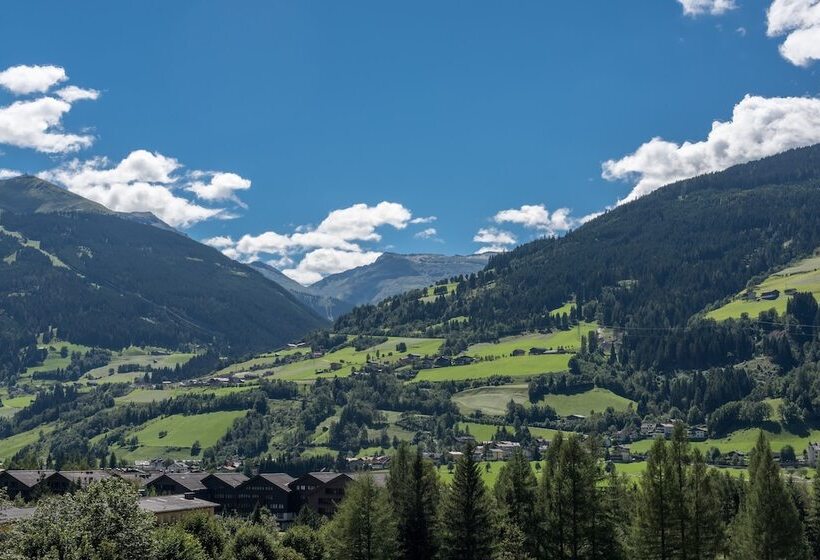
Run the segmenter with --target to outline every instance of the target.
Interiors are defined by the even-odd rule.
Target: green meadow
[[[178,387],[167,389],[149,389],[141,388],[135,389],[125,395],[114,400],[118,403],[144,403],[161,401],[169,398],[186,394],[206,394],[223,395],[252,390],[257,387],[250,385],[231,387]]]
[[[509,357],[477,362],[468,365],[429,369],[420,371],[413,381],[444,381],[488,378],[494,375],[502,375],[514,377],[529,377],[534,375],[560,372],[568,370],[568,363],[573,354],[548,354],[544,355]]]
[[[733,451],[748,452],[754,448],[758,435],[759,429],[755,428],[736,431],[723,438],[706,440],[701,442],[691,442],[692,446],[700,449],[705,452],[714,447],[718,448],[722,453]],[[777,452],[786,445],[791,445],[799,456],[807,447],[809,442],[815,442],[820,441],[820,430],[816,429],[810,431],[808,435],[803,436],[789,432],[783,428],[778,432],[764,430],[768,438],[773,451]],[[633,452],[644,453],[652,446],[653,439],[645,439],[628,445]]]
[[[563,395],[553,394],[545,396],[542,401],[555,409],[560,416],[579,415],[587,416],[592,412],[602,412],[611,407],[617,411],[625,411],[630,405],[637,406],[634,402],[629,399],[619,396],[606,389],[594,388],[586,392],[569,395]]]
[[[345,377],[350,375],[354,366],[358,368],[365,364],[368,356],[374,361],[391,364],[410,353],[423,356],[432,356],[438,352],[443,342],[441,339],[426,338],[390,337],[386,342],[358,352],[354,347],[347,347],[325,355],[319,358],[303,360],[272,369],[276,378],[297,381],[311,381],[319,377],[331,378],[336,377]],[[400,353],[396,351],[396,346],[403,342],[407,347],[407,353]],[[330,366],[333,362],[340,364],[340,368],[335,371],[329,371]],[[379,357],[375,356],[378,351]]]
[[[152,349],[140,349],[132,347],[121,352],[114,354],[109,364],[89,371],[80,379],[87,380],[94,380],[100,383],[129,383],[146,375],[144,371],[140,371],[125,373],[117,373],[117,368],[122,365],[136,365],[144,368],[148,366],[155,368],[173,368],[178,365],[182,365],[194,357],[194,353],[152,353]],[[110,370],[114,371],[113,375],[109,374]]]
[[[30,444],[36,443],[39,439],[40,433],[47,434],[53,431],[55,428],[54,424],[44,424],[34,429],[11,436],[7,438],[0,438],[0,461],[7,462],[19,451],[24,447]]]
[[[456,394],[452,397],[462,414],[469,415],[478,410],[485,414],[495,416],[506,414],[507,403],[511,400],[526,406],[530,405],[527,384],[514,384],[513,385],[489,386],[466,390]],[[586,392],[569,395],[554,394],[546,396],[540,401],[553,407],[560,416],[579,415],[588,415],[592,412],[604,412],[609,406],[618,411],[625,411],[630,404],[634,405],[633,401],[617,395],[606,389],[594,388]]]
[[[741,297],[746,290],[736,295],[734,299],[725,305],[708,313],[707,316],[719,320],[724,320],[730,318],[740,318],[743,313],[754,319],[762,312],[774,309],[781,314],[785,312],[789,297],[784,293],[786,289],[794,289],[804,292],[811,292],[820,300],[820,254],[800,261],[794,265],[771,275],[753,288],[759,297],[762,292],[777,289],[782,293],[777,300],[746,301]]]
[[[127,434],[126,439],[136,435],[140,445],[132,451],[126,448],[115,448],[114,451],[118,457],[130,461],[151,459],[156,457],[183,458],[191,458],[191,445],[198,440],[203,450],[214,445],[220,437],[226,433],[236,419],[246,415],[248,411],[221,411],[195,415],[172,415],[150,421],[134,429]]]
[[[47,356],[42,365],[35,366],[27,368],[25,373],[21,375],[21,379],[30,378],[32,374],[36,372],[49,371],[66,368],[70,363],[70,357],[72,352],[77,352],[84,353],[90,349],[90,347],[85,346],[55,339],[46,344],[39,344],[38,348],[47,350]],[[66,357],[61,356],[60,351],[62,347],[66,347],[67,351]]]
[[[529,401],[528,389],[526,384],[517,384],[513,385],[489,386],[466,390],[453,395],[452,400],[458,406],[461,413],[465,415],[469,415],[479,410],[486,415],[496,416],[505,415],[507,403],[511,400],[521,404],[528,405]]]

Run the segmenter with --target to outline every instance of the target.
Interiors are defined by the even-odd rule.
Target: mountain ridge
[[[307,332],[328,324],[289,292],[252,269],[226,257],[218,251],[197,242],[171,228],[157,227],[153,215],[134,216],[113,212],[45,181],[30,176],[0,180],[0,320],[9,339],[27,339],[50,328],[57,328],[61,337],[78,343],[115,349],[135,344],[173,348],[184,344],[217,345],[230,355],[269,350],[303,337]]]

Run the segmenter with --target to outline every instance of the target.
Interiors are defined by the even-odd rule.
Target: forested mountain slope
[[[538,240],[492,258],[485,270],[461,282],[455,295],[439,298],[434,302],[423,302],[416,291],[387,300],[376,306],[361,306],[337,322],[336,329],[352,332],[386,332],[397,334],[429,331],[430,325],[447,325],[448,319],[468,317],[470,322],[459,321],[453,328],[470,339],[490,339],[503,335],[537,328],[549,323],[549,311],[576,297],[582,311],[588,303],[602,325],[638,328],[663,328],[681,326],[705,306],[742,289],[751,278],[781,266],[820,247],[820,145],[788,152],[719,172],[671,184],[631,203],[616,208],[563,237]]]
[[[120,348],[133,344],[174,348],[182,343],[216,344],[229,353],[259,351],[282,345],[325,323],[285,290],[244,265],[232,261],[215,250],[174,232],[131,220],[31,176],[0,181],[0,355],[0,362],[7,371],[26,365],[26,352],[17,349],[32,345],[35,335],[52,326],[62,339],[93,346]]]

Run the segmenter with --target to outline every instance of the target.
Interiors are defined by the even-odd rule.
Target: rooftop
[[[141,498],[139,504],[142,510],[154,513],[167,513],[219,507],[219,504],[198,498],[188,497],[184,495],[171,495],[167,496],[161,496]]]

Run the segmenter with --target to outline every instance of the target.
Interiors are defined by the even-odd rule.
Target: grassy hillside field
[[[246,415],[248,411],[222,411],[212,413],[193,415],[172,415],[150,421],[130,431],[126,438],[137,436],[140,445],[132,451],[126,448],[115,448],[114,452],[121,458],[130,461],[151,459],[156,457],[183,458],[192,458],[191,445],[198,440],[203,450],[215,444],[220,437],[225,434],[236,419]]]
[[[785,312],[787,302],[790,296],[785,295],[785,289],[794,289],[804,292],[812,292],[816,298],[820,300],[820,254],[815,256],[805,259],[779,272],[773,274],[753,288],[758,296],[763,292],[777,289],[782,293],[778,299],[770,301],[766,300],[752,301],[743,300],[742,296],[745,291],[738,294],[732,301],[721,307],[709,312],[706,316],[719,320],[724,320],[730,318],[739,318],[744,312],[754,319],[759,313],[773,308],[781,314]]]
[[[711,439],[701,442],[692,442],[691,445],[700,449],[705,452],[715,446],[723,453],[734,451],[748,452],[753,449],[760,429],[754,428],[736,431],[723,438]],[[764,431],[769,439],[771,447],[774,452],[779,452],[784,445],[791,445],[799,457],[811,442],[820,441],[820,429],[813,429],[806,435],[800,435],[789,432],[784,429],[779,432]],[[651,447],[653,440],[647,439],[630,444],[630,448],[633,452],[644,453]]]
[[[19,451],[27,445],[37,442],[41,433],[48,434],[54,430],[55,426],[52,424],[44,424],[34,429],[11,436],[7,438],[0,438],[0,461],[7,462]]]
[[[468,415],[480,409],[484,414],[496,416],[505,414],[507,403],[511,400],[529,407],[529,396],[526,384],[514,384],[510,385],[481,387],[460,392],[453,396],[453,400],[458,406],[462,414]],[[588,415],[591,411],[602,412],[611,407],[618,411],[626,410],[630,404],[635,405],[633,401],[617,395],[606,389],[595,388],[585,392],[569,395],[547,395],[540,401],[553,407],[560,416],[579,415]]]
[[[142,371],[123,373],[117,373],[118,366],[135,365],[144,368],[148,366],[155,368],[173,368],[177,365],[183,365],[196,355],[192,353],[168,353],[161,351],[145,349],[130,348],[112,356],[112,360],[106,365],[89,371],[80,379],[85,380],[94,380],[100,383],[129,383],[144,376],[146,372]],[[113,369],[114,375],[108,374]]]
[[[360,367],[365,364],[368,355],[375,361],[392,363],[409,353],[424,356],[432,356],[438,352],[443,342],[442,339],[426,338],[390,337],[386,342],[358,352],[354,347],[347,347],[335,352],[329,353],[320,358],[304,360],[273,369],[275,378],[297,381],[311,381],[319,377],[345,377],[350,375],[353,366]],[[317,371],[329,370],[330,366],[334,362],[341,364],[341,368],[335,371],[326,371],[317,375]],[[396,345],[403,342],[407,347],[407,353],[400,353],[396,351]],[[377,351],[381,357],[376,357]]]
[[[503,338],[498,343],[483,343],[470,346],[463,354],[484,360],[467,365],[422,370],[413,381],[444,381],[488,378],[494,375],[502,375],[516,377],[529,377],[535,375],[567,371],[570,358],[579,346],[579,331],[583,335],[598,328],[596,323],[583,323],[577,328],[566,331],[557,331],[545,334],[535,333]],[[564,349],[570,352],[557,354],[530,355],[512,356],[515,350],[528,351],[534,347],[550,350]]]

